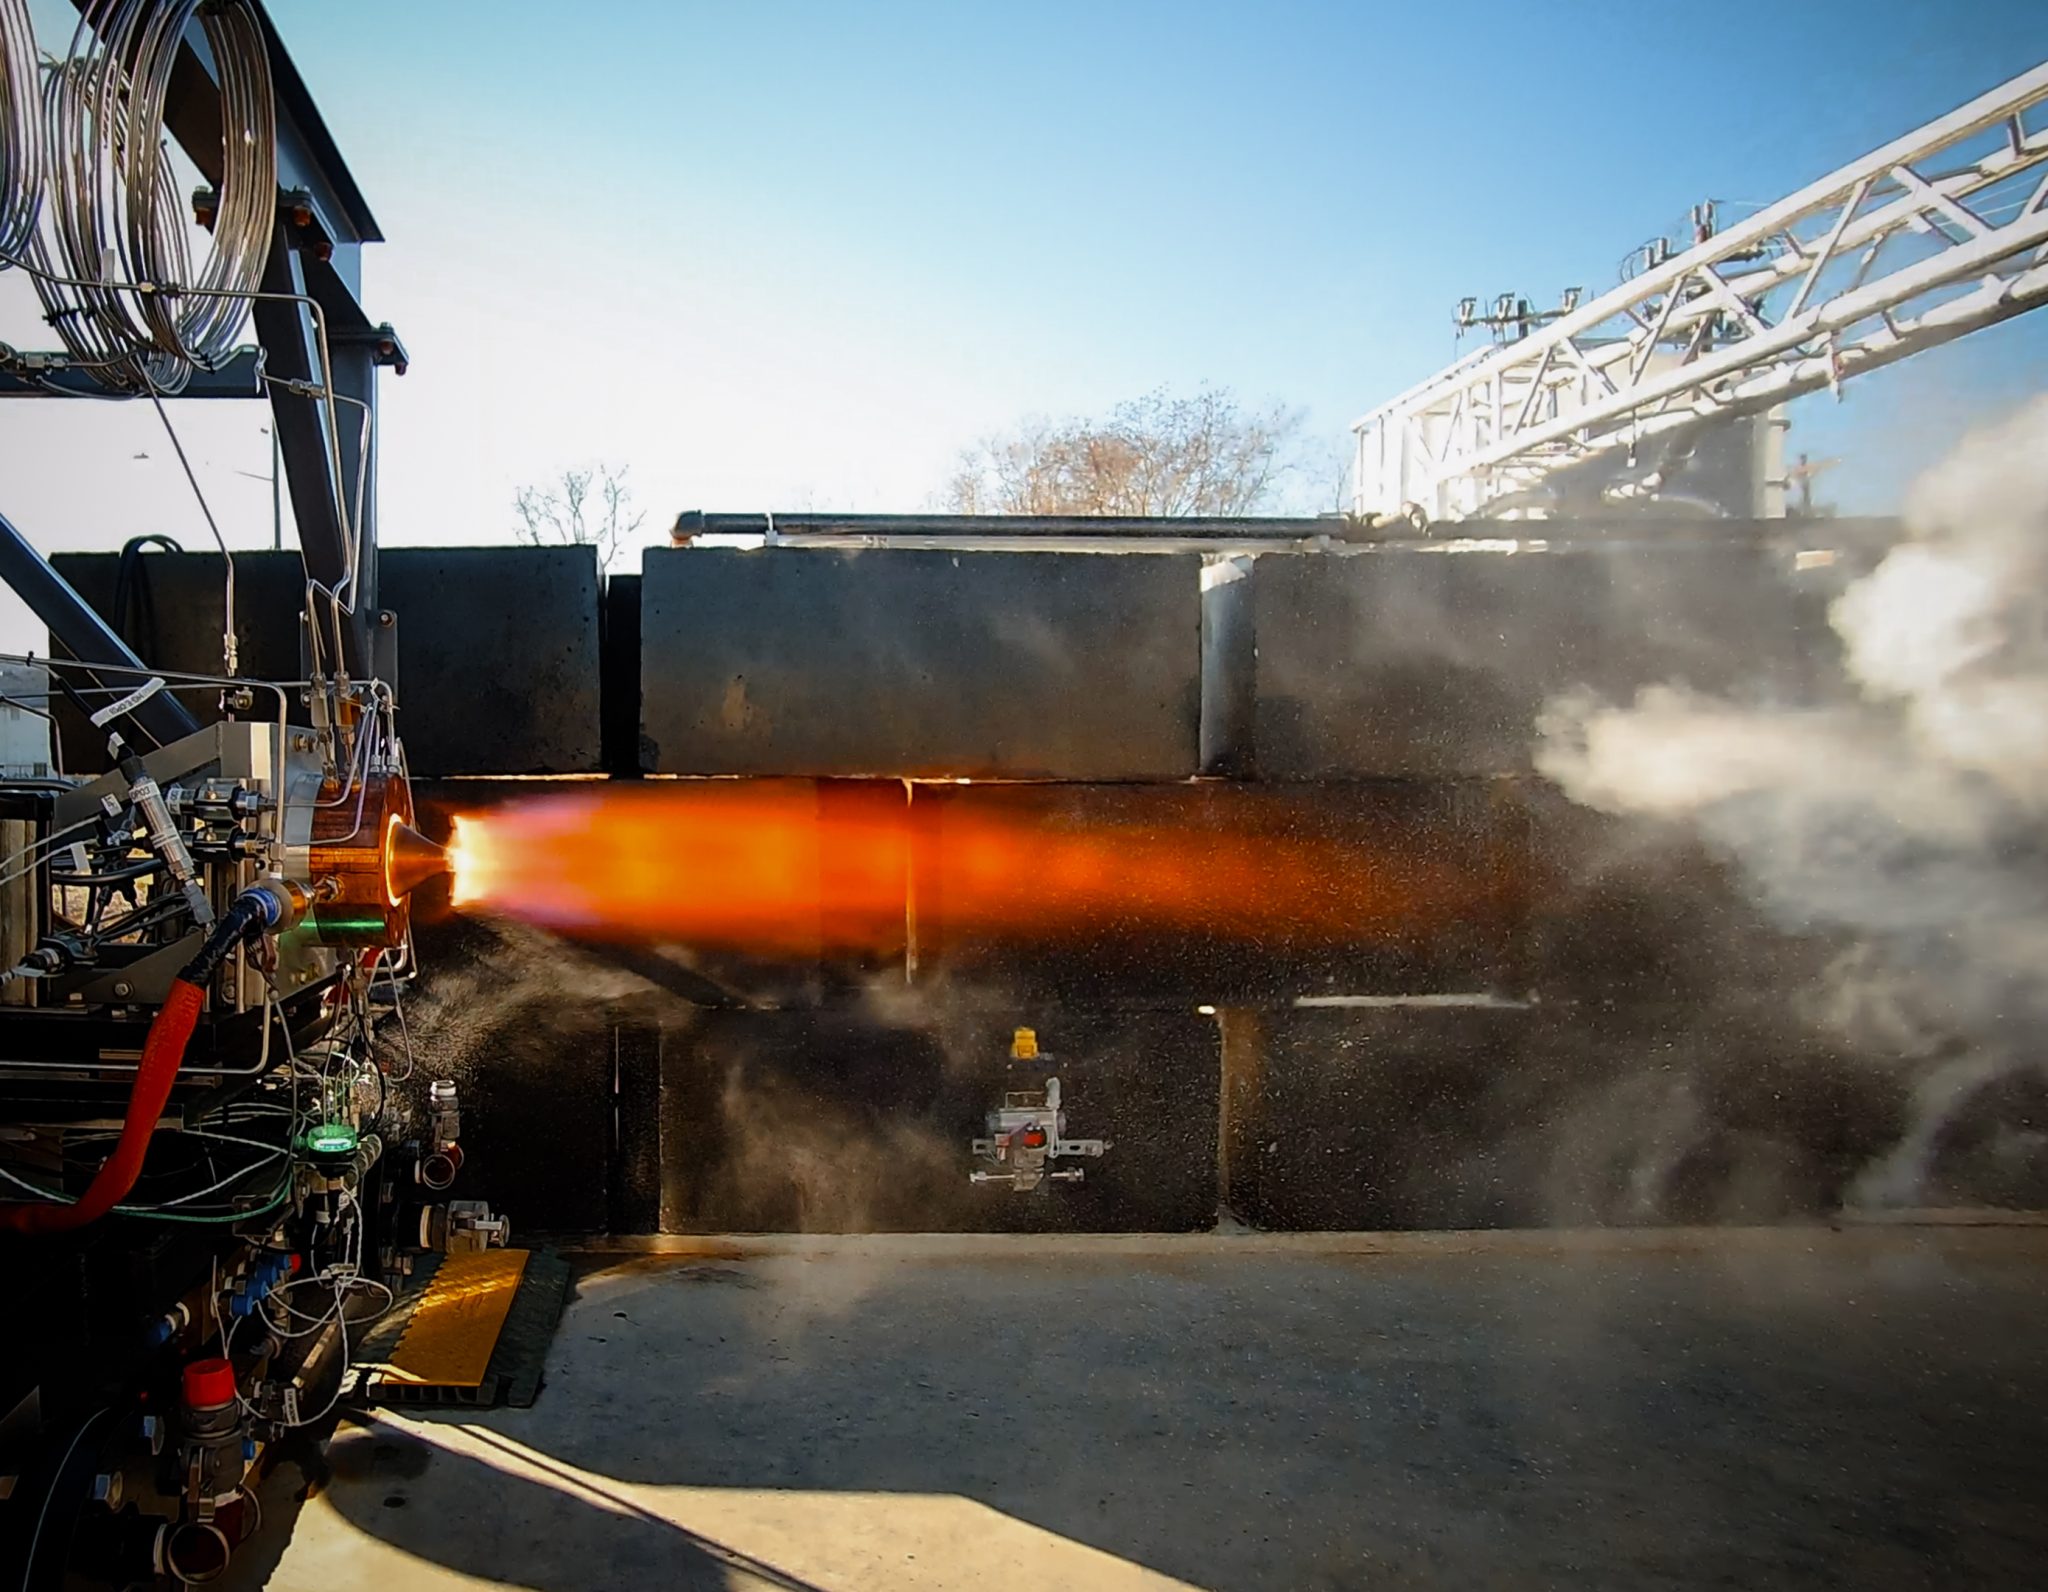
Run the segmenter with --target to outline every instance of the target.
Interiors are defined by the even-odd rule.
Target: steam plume
[[[1762,905],[1787,932],[1833,936],[1843,945],[1827,987],[1814,992],[1812,1018],[1874,1059],[1903,1068],[1914,1115],[1897,1147],[1863,1173],[1851,1197],[1881,1205],[1924,1202],[1944,1127],[1989,1085],[2042,1066],[2040,1039],[2048,1012],[2048,852],[2041,825],[2048,802],[2048,397],[1971,437],[1913,487],[1905,508],[1908,536],[1829,610],[1852,692],[1846,706],[1757,710],[1667,686],[1645,689],[1626,707],[1575,694],[1550,704],[1536,766],[1578,802],[1604,811],[1689,825],[1738,865]]]

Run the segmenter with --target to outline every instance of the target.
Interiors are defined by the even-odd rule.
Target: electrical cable
[[[395,1303],[395,1292],[383,1282],[361,1275],[365,1225],[360,1201],[345,1191],[338,1196],[349,1230],[347,1256],[313,1275],[281,1283],[269,1293],[282,1313],[304,1324],[294,1329],[274,1320],[265,1323],[267,1333],[281,1344],[313,1337],[332,1326],[339,1336],[340,1348],[336,1386],[325,1404],[317,1412],[275,1422],[280,1429],[291,1430],[313,1425],[334,1411],[349,1383],[350,1362],[347,1299],[359,1289],[375,1289],[385,1297],[374,1313],[380,1316]],[[324,1286],[332,1290],[333,1304],[316,1317],[293,1307],[286,1296],[299,1288]],[[225,1358],[231,1358],[234,1338],[244,1317],[224,1325],[219,1311],[219,1278],[216,1270],[208,1301]],[[260,1413],[237,1393],[238,1401],[251,1415]]]
[[[28,1233],[59,1232],[86,1225],[109,1212],[132,1188],[205,999],[202,987],[177,979],[147,1034],[139,1063],[122,1137],[84,1194],[75,1201],[0,1209],[0,1227]]]
[[[10,867],[24,857],[32,857],[26,865],[0,876],[0,886],[22,877],[44,862],[48,853],[65,837],[82,830],[94,827],[100,822],[100,815],[96,814],[91,817],[66,826],[1,858],[0,867]]]
[[[291,1196],[290,1169],[262,1205],[217,1212],[199,1213],[180,1211],[171,1207],[193,1202],[254,1172],[263,1162],[258,1160],[236,1171],[213,1187],[155,1205],[128,1203],[114,1205],[113,1214],[167,1222],[197,1225],[236,1225],[260,1218],[281,1208]],[[0,1178],[40,1197],[60,1204],[73,1202],[73,1197],[61,1191],[45,1188],[0,1167]],[[289,1159],[289,1151],[272,1146],[262,1146],[269,1152],[265,1159]],[[216,1271],[215,1302],[215,1326],[219,1330]]]
[[[169,552],[184,552],[184,547],[173,537],[165,533],[153,532],[130,537],[121,547],[117,567],[110,617],[112,628],[124,640],[128,639],[127,624],[131,592],[141,568],[141,556],[146,547],[155,546]]]
[[[126,1216],[192,1222],[238,1222],[264,1214],[282,1204],[289,1191],[289,1182],[273,1192],[265,1205],[219,1213],[197,1213],[177,1211],[175,1207],[194,1202],[245,1177],[263,1163],[259,1162],[244,1167],[207,1189],[159,1204],[120,1203],[111,1207],[112,1213]],[[51,1189],[0,1166],[0,1179],[41,1199],[59,1205],[75,1205],[76,1199],[60,1190]],[[271,1158],[284,1158],[287,1152],[274,1150]]]
[[[195,1139],[215,1143],[227,1143],[262,1151],[267,1158],[288,1153],[288,1147],[256,1139],[204,1129],[180,1127],[168,1128],[159,1130],[170,1137]],[[94,1130],[71,1135],[80,1142],[93,1142],[99,1139],[117,1137],[119,1130]]]
[[[278,921],[285,907],[274,894],[260,886],[244,891],[220,917],[196,954],[177,977],[146,1036],[119,1142],[77,1202],[0,1209],[0,1227],[31,1233],[66,1231],[87,1225],[112,1209],[132,1188],[177,1075],[209,987],[228,953]]]
[[[392,1082],[405,1083],[412,1078],[416,1069],[416,1060],[400,993],[400,985],[395,973],[387,970],[386,976],[390,987],[392,1005],[399,1021],[401,1045],[406,1061],[406,1073]],[[380,951],[377,964],[382,965],[386,952]]]
[[[172,919],[187,910],[182,895],[167,892],[152,899],[109,923],[97,923],[95,933],[104,942],[117,941]]]
[[[153,856],[149,859],[100,872],[76,872],[52,870],[48,878],[53,885],[77,888],[108,888],[125,883],[132,883],[162,870],[165,865],[162,858]]]
[[[287,1120],[283,1143],[203,1128],[159,1128],[161,1134],[213,1143],[231,1144],[260,1153],[222,1175],[216,1170],[212,1184],[169,1198],[145,1201],[138,1199],[113,1207],[118,1214],[144,1217],[160,1215],[193,1204],[244,1181],[275,1161],[290,1161],[290,1142],[297,1125]],[[73,1203],[73,1197],[62,1190],[49,1188],[0,1166],[0,1178],[37,1196],[60,1203]],[[66,1141],[85,1145],[119,1136],[121,1130],[93,1130],[70,1132]],[[273,1208],[279,1198],[290,1191],[289,1170],[285,1177],[265,1193],[266,1209]],[[244,1206],[222,1214],[231,1219],[241,1219],[256,1213]],[[266,1115],[290,1116],[281,1106],[268,1111],[260,1101],[252,1108]]]
[[[170,419],[154,382],[148,384],[148,396],[170,441],[208,527],[215,540],[225,565],[222,646],[223,671],[230,676],[237,674],[238,652],[236,633],[235,576],[234,560],[180,438]]]

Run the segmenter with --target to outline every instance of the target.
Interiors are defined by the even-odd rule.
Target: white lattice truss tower
[[[2048,62],[1660,264],[1517,342],[1478,351],[1357,421],[1356,509],[1388,513],[1412,501],[1434,519],[1470,517],[1566,466],[1717,419],[1755,413],[2024,312],[2048,297]]]

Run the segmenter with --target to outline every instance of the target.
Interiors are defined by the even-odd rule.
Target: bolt
[[[110,1509],[116,1509],[120,1506],[122,1495],[122,1475],[118,1472],[96,1474],[91,1485],[91,1496],[94,1501],[103,1503]]]
[[[117,981],[113,986],[113,993],[119,997],[128,997],[131,993],[131,985],[125,981]]]
[[[314,740],[312,736],[304,734],[295,734],[292,738],[292,749],[297,752],[308,753],[314,749]]]
[[[390,611],[380,611],[378,615],[378,622],[381,627],[388,628],[395,624],[395,614]]]

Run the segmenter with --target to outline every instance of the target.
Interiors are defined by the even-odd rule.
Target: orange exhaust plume
[[[590,938],[698,944],[761,953],[884,950],[903,944],[909,919],[983,937],[1047,940],[1094,932],[1189,932],[1233,938],[1333,943],[1408,938],[1500,906],[1503,882],[1492,868],[1460,868],[1424,846],[1307,836],[1266,825],[1222,823],[1213,807],[1202,822],[1097,821],[1088,823],[977,791],[915,800],[893,784],[838,788],[797,781],[713,781],[564,791],[456,818],[449,850],[455,906],[491,910]]]

